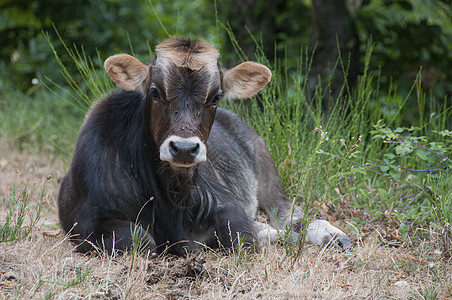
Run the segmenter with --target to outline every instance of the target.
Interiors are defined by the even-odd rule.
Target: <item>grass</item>
[[[132,234],[132,247],[130,251],[131,258],[131,262],[130,269],[131,270],[134,268],[136,259],[139,255],[143,255],[151,241],[146,238],[146,234],[148,233],[149,228],[143,229],[140,225],[136,224],[133,228],[132,224],[130,229]]]
[[[0,112],[1,125],[0,130],[0,145],[5,144],[13,145],[20,151],[45,152],[51,153],[67,159],[71,157],[78,131],[83,121],[84,115],[72,108],[68,103],[63,101],[47,91],[44,87],[40,86],[35,88],[27,94],[0,87],[0,103],[1,107]]]
[[[428,103],[437,103],[437,101],[427,101],[419,78],[413,85],[411,93],[404,98],[390,92],[396,87],[391,87],[389,92],[385,93],[377,89],[378,75],[367,69],[372,47],[368,49],[363,76],[359,77],[356,89],[348,91],[345,85],[343,94],[330,101],[330,113],[326,116],[315,103],[321,103],[321,86],[311,100],[307,98],[306,84],[299,84],[307,77],[309,58],[306,54],[300,58],[299,70],[291,72],[276,63],[273,67],[273,80],[258,97],[247,102],[229,103],[226,106],[240,113],[267,143],[279,169],[280,175],[287,192],[298,202],[304,202],[306,208],[314,212],[323,204],[333,207],[333,214],[343,205],[360,211],[356,219],[365,222],[369,220],[365,215],[389,221],[382,212],[389,211],[400,226],[396,229],[405,242],[417,232],[417,227],[441,226],[450,221],[452,208],[450,191],[445,191],[451,184],[452,134],[447,130],[452,124],[452,100],[445,99],[444,104],[437,107],[428,107]],[[401,123],[404,107],[409,97],[414,97],[418,103],[420,119],[406,128]],[[398,106],[397,113],[388,114],[383,107],[376,108],[375,102],[383,104],[389,102]]]
[[[347,251],[327,250],[308,245],[294,265],[281,247],[269,247],[256,254],[247,254],[237,267],[233,252],[228,255],[223,251],[207,251],[199,255],[182,258],[167,256],[151,259],[144,255],[135,257],[135,267],[130,269],[132,255],[114,256],[84,256],[73,252],[73,247],[67,242],[61,244],[60,238],[49,238],[39,234],[28,240],[17,241],[15,246],[0,248],[0,254],[6,259],[0,266],[2,273],[9,265],[14,271],[16,280],[1,279],[0,295],[4,298],[33,299],[114,298],[120,299],[133,298],[181,298],[185,297],[209,299],[213,297],[220,299],[292,298],[301,299],[313,298],[328,299],[377,298],[402,299],[421,299],[435,290],[440,300],[451,296],[447,290],[451,277],[451,265],[439,258],[431,255],[432,251],[408,253],[405,248],[389,248],[380,246],[376,237]]]
[[[6,213],[0,226],[0,243],[4,243],[27,238],[31,233],[34,227],[39,220],[42,208],[44,195],[44,188],[43,188],[40,199],[35,199],[29,192],[27,187],[17,188],[19,187],[13,187],[9,196],[5,198],[2,204],[6,207]],[[35,202],[34,207],[30,207],[31,201]]]

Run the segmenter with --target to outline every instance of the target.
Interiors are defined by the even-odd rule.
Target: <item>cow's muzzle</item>
[[[183,138],[175,135],[169,137],[164,141],[160,147],[160,160],[169,162],[173,167],[181,167],[188,168],[206,160],[206,147],[204,143],[197,137]]]

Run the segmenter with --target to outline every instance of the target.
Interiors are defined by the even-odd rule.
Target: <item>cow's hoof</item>
[[[349,239],[346,234],[339,229],[330,224],[328,221],[322,220],[313,220],[308,227],[307,235],[309,240],[313,243],[319,245],[325,245],[332,246],[336,248],[346,248],[351,246],[351,243]]]
[[[337,237],[338,236],[333,236],[329,241],[325,243],[325,245],[334,247],[338,249],[345,248],[347,248],[351,246],[351,243],[347,236],[343,236]]]

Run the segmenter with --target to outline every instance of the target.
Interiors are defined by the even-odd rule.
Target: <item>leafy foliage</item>
[[[51,40],[54,46],[54,52],[65,53],[65,45],[59,43],[58,35],[62,36],[68,45],[78,45],[88,57],[105,57],[118,53],[131,51],[131,46],[139,54],[148,53],[148,43],[153,44],[169,36],[163,28],[168,28],[172,33],[189,37],[202,37],[209,40],[213,40],[215,35],[213,3],[207,0],[189,1],[177,1],[173,4],[169,1],[158,1],[154,4],[149,0],[134,1],[130,0],[110,0],[106,1],[86,0],[67,1],[37,0],[27,1],[1,0],[0,8],[0,68],[8,71],[0,75],[0,85],[10,85],[23,90],[29,89],[33,78],[44,79],[45,75],[60,84],[64,83],[59,78],[59,69],[48,46],[47,39]],[[68,67],[71,74],[75,74],[76,70],[72,66],[70,57],[62,56],[62,62]],[[98,67],[101,62],[94,59],[93,63]],[[156,13],[162,23],[165,27],[160,26]],[[8,76],[11,72],[16,76]],[[48,33],[46,37],[41,33]]]
[[[425,1],[421,0],[370,0],[364,2],[357,16],[357,26],[361,41],[365,41],[371,38],[376,45],[372,61],[372,69],[381,69],[382,75],[381,79],[383,84],[395,81],[402,84],[401,89],[409,89],[410,81],[414,80],[418,69],[422,67],[422,78],[424,88],[433,89],[435,95],[441,97],[446,93],[450,95],[452,87],[452,77],[449,71],[452,66],[452,8],[448,1],[434,0]],[[361,47],[365,52],[365,44],[361,43]]]

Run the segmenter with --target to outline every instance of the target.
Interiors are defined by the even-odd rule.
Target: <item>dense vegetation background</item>
[[[322,202],[336,208],[344,205],[353,211],[354,228],[359,230],[369,217],[387,222],[400,240],[404,240],[420,226],[441,226],[452,221],[451,165],[452,149],[452,7],[447,0],[278,0],[269,1],[249,0],[140,1],[123,0],[0,0],[0,137],[2,142],[11,143],[21,150],[33,151],[38,150],[59,155],[69,162],[79,127],[90,104],[113,86],[102,70],[103,61],[109,56],[121,52],[131,53],[144,61],[151,60],[153,47],[163,39],[173,35],[191,38],[203,38],[221,50],[221,63],[228,68],[246,58],[261,61],[272,68],[274,75],[272,83],[257,99],[244,107],[240,103],[228,104],[250,122],[269,145],[288,193],[299,201],[308,201],[307,209],[316,210]]]
[[[370,64],[370,70],[381,70],[380,82],[385,85],[395,82],[402,86],[402,93],[409,89],[419,70],[422,70],[423,87],[433,91],[435,96],[441,98],[452,93],[452,9],[448,0],[345,0],[341,1],[325,0],[312,0],[296,1],[288,0],[266,1],[250,0],[246,1],[228,0],[215,2],[211,0],[184,1],[114,0],[106,1],[84,0],[33,0],[29,1],[1,0],[0,5],[0,64],[2,71],[0,75],[2,86],[8,86],[25,91],[30,88],[32,79],[46,76],[58,81],[59,70],[43,32],[47,32],[60,55],[64,50],[58,40],[56,29],[66,44],[82,47],[89,57],[96,57],[98,52],[103,60],[113,53],[130,52],[131,46],[138,55],[147,54],[149,48],[170,35],[205,39],[223,49],[223,62],[227,64],[238,61],[224,26],[230,28],[247,56],[253,59],[255,50],[254,38],[262,43],[264,53],[270,61],[287,55],[289,68],[294,69],[301,47],[308,47],[310,52],[315,49],[312,78],[317,78],[318,73],[324,76],[333,70],[340,49],[344,61],[350,65],[349,73],[353,82],[362,71],[363,57],[370,44],[375,45]],[[68,64],[69,71],[75,70]]]

